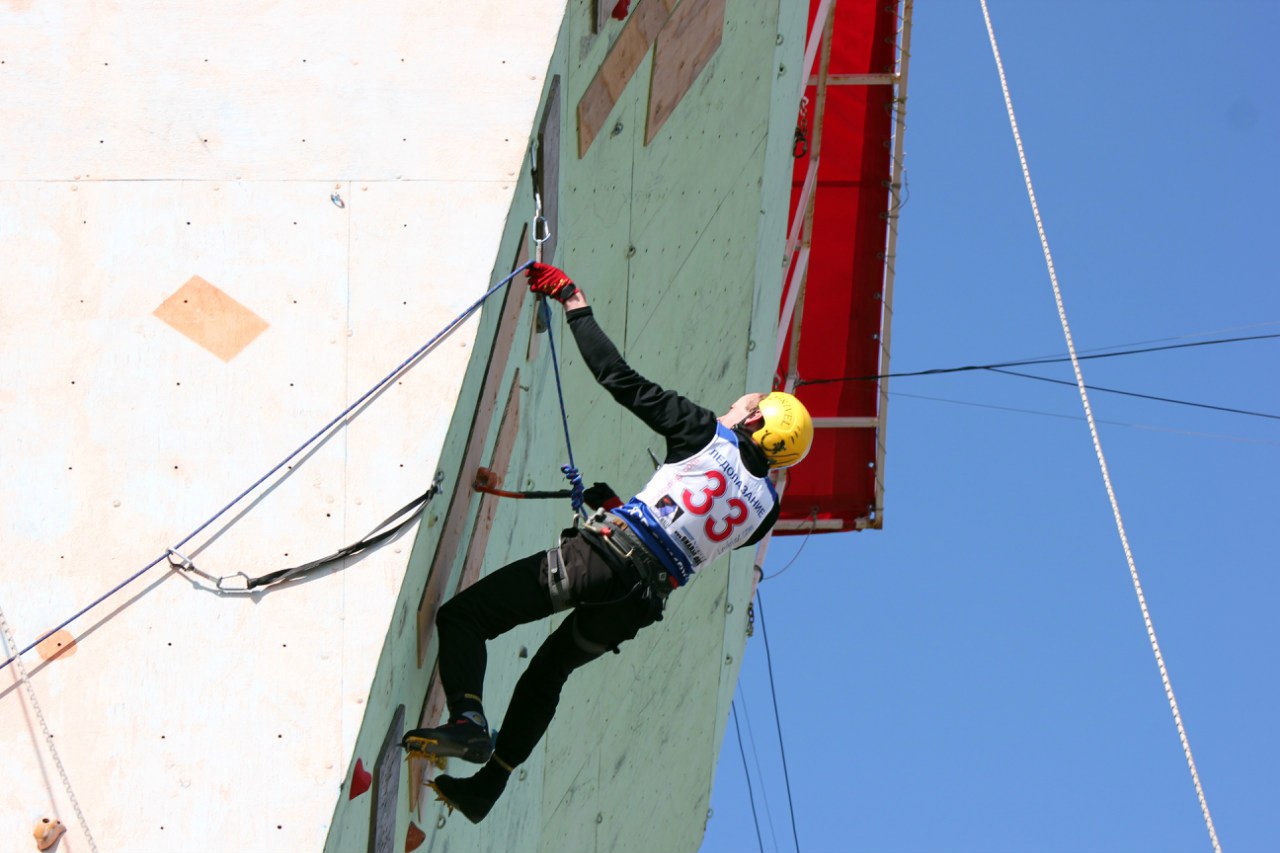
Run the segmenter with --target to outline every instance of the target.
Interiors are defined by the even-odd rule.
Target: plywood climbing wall
[[[0,358],[6,366],[0,399],[0,524],[7,558],[0,570],[0,601],[22,647],[164,553],[351,402],[481,294],[495,278],[546,72],[563,14],[562,3],[331,2],[103,3],[0,3]],[[253,597],[218,596],[202,579],[157,566],[22,658],[88,826],[101,849],[321,849],[355,758],[374,768],[388,722],[363,745],[366,708],[386,705],[374,676],[388,635],[404,631],[409,614],[398,608],[413,532],[357,563],[284,590]],[[332,436],[287,466],[183,549],[206,573],[256,575],[317,557],[362,535],[446,469],[445,441],[483,317],[466,324]],[[63,849],[89,849],[11,665],[0,672],[0,752],[9,792],[0,804],[0,849],[26,849],[35,817],[55,814],[69,826]],[[377,799],[403,827],[400,785]]]

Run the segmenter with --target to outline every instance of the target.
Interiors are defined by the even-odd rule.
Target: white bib
[[[613,511],[628,520],[650,547],[682,585],[700,568],[725,553],[747,542],[767,517],[777,502],[776,493],[768,477],[757,477],[745,468],[739,449],[737,434],[717,422],[716,434],[705,448],[681,462],[662,465],[647,484],[630,502]]]

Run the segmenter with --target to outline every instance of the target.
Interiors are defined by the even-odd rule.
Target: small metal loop
[[[547,221],[543,213],[543,207],[541,197],[539,191],[534,191],[535,210],[533,236],[534,244],[539,247],[549,239],[551,235]]]
[[[172,567],[187,570],[194,570],[194,565],[192,560],[173,548],[168,548],[167,553],[168,561]]]
[[[335,191],[330,195],[330,200],[337,208],[344,209],[346,205],[339,193]]]
[[[173,548],[168,548],[167,557],[172,568],[199,576],[212,584],[218,592],[235,594],[252,593],[249,584],[250,578],[242,572],[223,577],[216,577],[198,568],[192,560]],[[243,578],[243,584],[239,586],[230,586],[226,585],[227,578],[237,578]]]
[[[247,593],[252,591],[248,585],[251,579],[243,572],[237,572],[233,574],[216,579],[217,587],[219,591],[229,593]],[[239,577],[243,579],[243,586],[237,587],[226,586],[224,582],[230,579]]]

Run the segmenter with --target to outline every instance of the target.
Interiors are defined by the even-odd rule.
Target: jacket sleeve
[[[715,433],[716,418],[714,413],[673,391],[667,390],[642,376],[627,363],[595,320],[590,306],[569,311],[567,315],[570,328],[587,367],[600,385],[621,405],[628,409],[653,430],[667,439],[667,460],[672,461],[684,458],[704,447]]]

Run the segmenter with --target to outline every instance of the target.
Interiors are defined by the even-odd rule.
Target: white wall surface
[[[0,602],[22,647],[163,553],[325,423],[488,288],[563,9],[563,3],[334,2],[13,2],[0,6],[0,473]],[[220,598],[159,566],[69,626],[75,648],[49,661],[32,651],[24,659],[68,775],[101,850],[322,848],[413,540],[411,535],[345,570],[260,598]],[[474,337],[474,321],[457,332],[216,538],[199,536],[188,549],[208,572],[260,574],[321,555],[363,534],[430,483]],[[32,824],[45,815],[68,823],[61,851],[88,850],[13,665],[0,672],[0,771],[10,791],[0,802],[0,849],[28,849]],[[266,327],[228,360],[191,339],[153,313],[195,275],[255,314]]]

